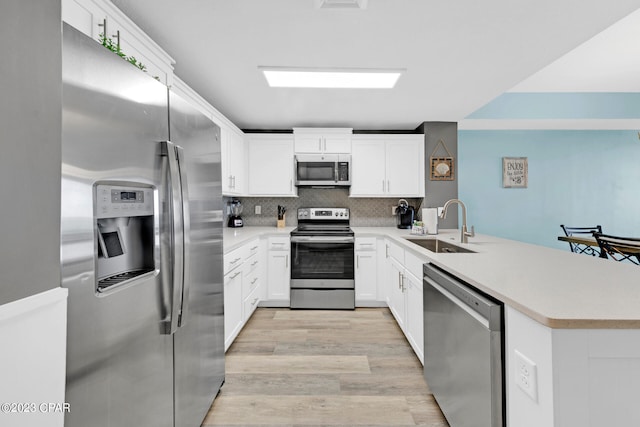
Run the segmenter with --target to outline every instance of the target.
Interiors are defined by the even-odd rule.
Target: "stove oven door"
[[[292,288],[300,287],[309,288],[354,288],[354,236],[291,236],[291,270]]]

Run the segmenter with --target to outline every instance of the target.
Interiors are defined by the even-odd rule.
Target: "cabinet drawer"
[[[244,256],[244,247],[240,247],[224,255],[224,273],[225,275],[229,273],[238,266],[242,264]]]
[[[259,239],[255,239],[246,245],[245,246],[247,250],[246,255],[248,257],[250,257],[258,253],[259,249]]]
[[[259,284],[259,275],[257,271],[243,278],[242,285],[242,294],[244,298],[250,294]]]
[[[245,323],[255,310],[260,300],[259,296],[259,292],[256,290],[243,299],[243,319]]]
[[[393,241],[386,240],[386,252],[385,256],[388,258],[390,257],[395,259],[400,262],[400,264],[404,265],[404,255],[405,251],[402,247],[392,242]]]
[[[423,264],[427,261],[410,252],[408,249],[405,253],[405,269],[411,273],[417,278],[422,278],[423,274]]]
[[[290,241],[289,237],[268,237],[267,247],[269,251],[290,251]]]
[[[375,237],[356,237],[355,242],[355,251],[376,251],[376,247],[377,243]]]
[[[257,272],[259,264],[259,254],[255,254],[250,257],[244,261],[243,266],[243,273],[245,277],[256,272]]]

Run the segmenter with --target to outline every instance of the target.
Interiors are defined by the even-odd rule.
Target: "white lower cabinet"
[[[225,341],[225,351],[227,350],[257,306],[260,298],[260,276],[259,239],[255,239],[224,255],[224,299]]]
[[[273,236],[267,238],[267,252],[266,281],[267,288],[266,299],[263,305],[273,307],[288,307],[290,303],[290,237]]]
[[[224,276],[224,313],[225,347],[225,351],[227,350],[241,329],[242,325],[242,269],[238,267]]]
[[[354,273],[355,281],[355,296],[356,306],[377,306],[379,298],[378,293],[378,278],[377,239],[374,237],[356,237],[355,242],[355,269]]]
[[[388,240],[385,240],[385,279],[387,303],[391,312],[420,361],[424,364],[423,313],[422,265],[425,262],[410,251],[406,251],[400,246]]]

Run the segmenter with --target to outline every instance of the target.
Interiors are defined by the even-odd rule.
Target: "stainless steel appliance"
[[[409,206],[408,202],[404,199],[400,199],[397,207],[396,208],[396,218],[397,228],[403,229],[407,229],[412,228],[413,223],[415,214],[415,209],[413,206]]]
[[[354,234],[349,225],[349,208],[302,208],[297,211],[298,227],[291,232],[291,279],[290,304],[291,308],[322,309],[355,309],[354,254]]]
[[[222,211],[219,127],[163,85],[64,23],[63,36],[63,86],[61,220],[61,256],[62,286],[68,289],[66,400],[73,409],[65,415],[65,427],[200,426],[224,379],[223,273],[222,268]]]
[[[478,291],[454,276],[431,264],[425,264],[423,288],[424,316],[424,375],[429,387],[450,425],[458,427],[503,427],[505,422],[504,378],[503,305]]]
[[[229,216],[227,226],[233,228],[243,227],[244,223],[242,217],[240,216],[243,210],[243,207],[241,203],[238,199],[233,199],[228,203],[229,212]]]
[[[295,186],[329,187],[344,186],[351,186],[351,181],[350,168],[351,158],[351,154],[299,154],[295,156],[295,175],[296,173]]]

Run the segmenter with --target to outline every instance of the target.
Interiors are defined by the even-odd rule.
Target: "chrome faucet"
[[[443,219],[446,217],[447,210],[450,205],[455,203],[459,204],[462,209],[462,218],[461,239],[461,243],[468,243],[468,237],[474,237],[475,235],[474,227],[472,225],[469,233],[467,229],[466,208],[464,204],[461,200],[457,199],[451,199],[446,202],[440,215],[440,218]]]

